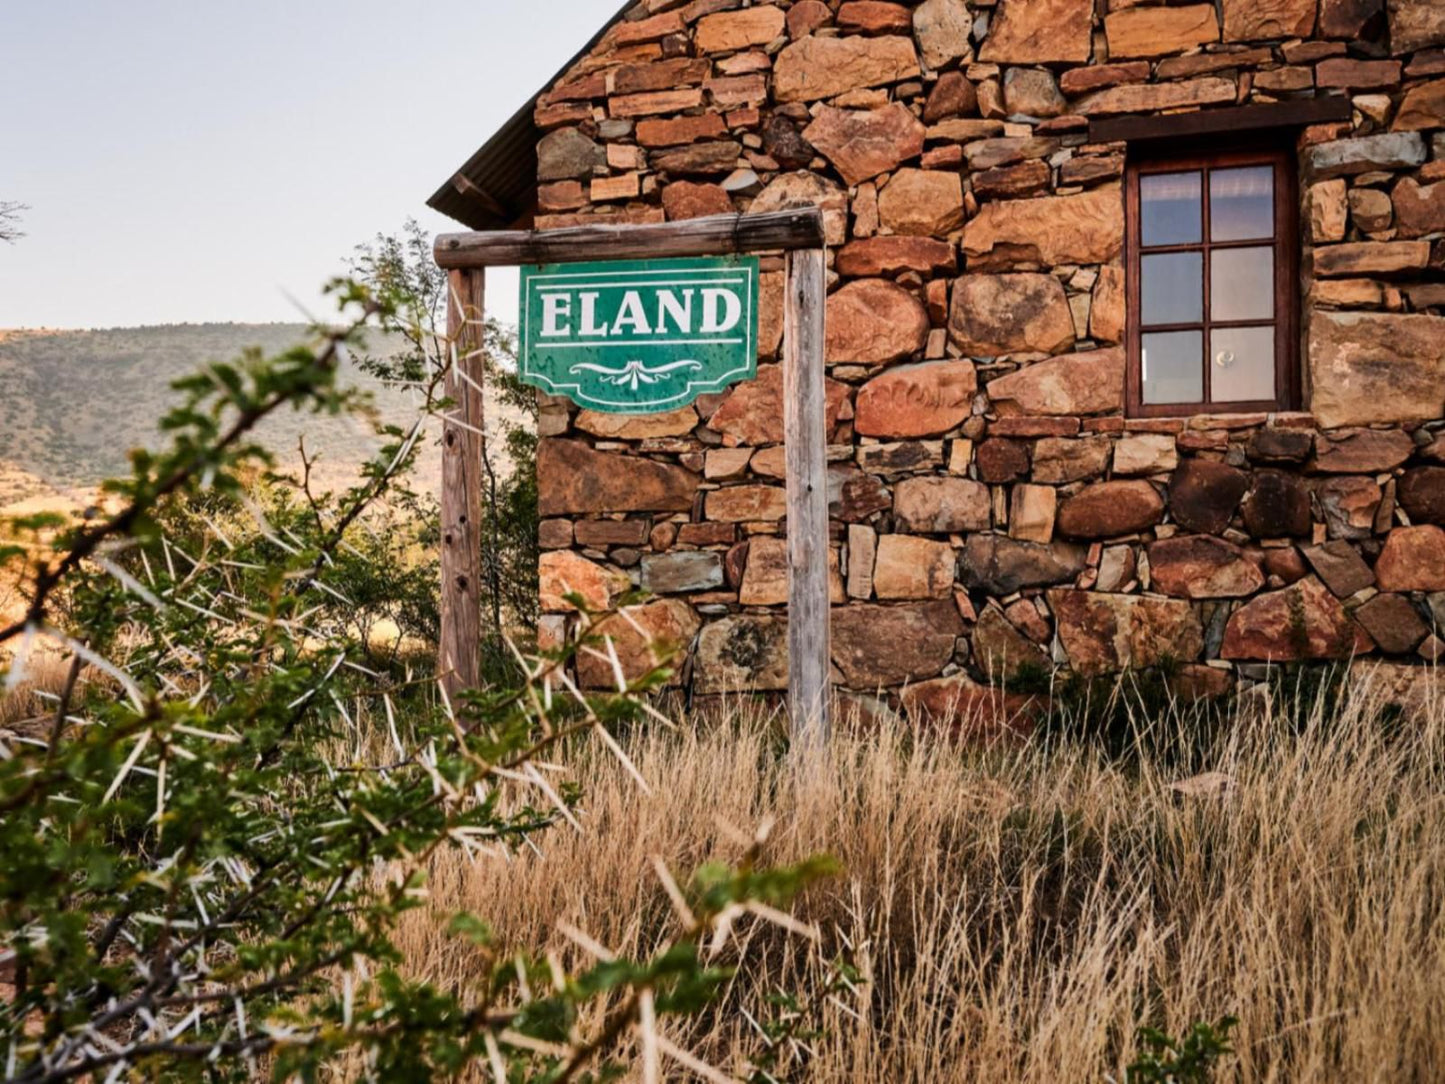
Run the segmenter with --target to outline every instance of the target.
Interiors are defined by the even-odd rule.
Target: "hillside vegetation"
[[[86,490],[105,478],[128,473],[127,456],[132,447],[159,447],[155,422],[176,400],[171,381],[191,374],[207,363],[232,359],[251,347],[272,356],[308,338],[306,325],[213,323],[80,331],[0,332],[0,509],[26,499],[64,497],[69,490]],[[285,464],[298,462],[298,440],[305,436],[308,455],[320,457],[316,479],[327,488],[348,482],[357,466],[380,447],[364,419],[345,416],[323,426],[302,414],[286,411],[269,420],[258,436]],[[415,406],[407,389],[382,385],[348,361],[342,365],[342,384],[368,387],[382,418],[400,423],[415,417]],[[398,349],[398,342],[374,331],[368,341],[369,352],[382,356]],[[435,476],[440,461],[430,447],[417,476],[422,481]]]

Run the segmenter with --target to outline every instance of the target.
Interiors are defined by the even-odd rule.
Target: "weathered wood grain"
[[[828,573],[829,552],[824,365],[826,283],[824,249],[817,247],[789,253],[784,320],[784,398],[789,576],[789,706],[794,746],[820,748],[829,736],[830,615]]]
[[[614,260],[741,254],[763,251],[792,251],[823,246],[823,220],[816,206],[754,215],[720,215],[677,222],[643,225],[591,225],[547,231],[505,231],[444,234],[437,237],[433,254],[438,265],[447,269]]]
[[[446,382],[446,394],[453,404],[444,419],[441,506],[441,597],[440,668],[444,687],[449,697],[479,684],[481,550],[482,432],[484,423],[482,335],[483,327],[484,272],[455,270],[449,272],[448,338],[454,349],[454,361]]]

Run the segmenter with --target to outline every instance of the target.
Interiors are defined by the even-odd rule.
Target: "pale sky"
[[[621,6],[611,0],[0,0],[0,199],[28,203],[22,241],[0,247],[0,327],[102,327],[205,321],[289,321],[301,318],[287,294],[318,310],[321,283],[341,270],[353,246],[380,231],[394,232],[413,214],[430,233],[465,228],[426,209],[425,199]],[[515,320],[515,273],[489,282],[488,308],[507,321]]]

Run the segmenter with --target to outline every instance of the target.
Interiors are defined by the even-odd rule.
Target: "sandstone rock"
[[[611,440],[630,440],[685,435],[691,433],[697,424],[697,412],[691,405],[677,410],[648,415],[630,415],[606,414],[585,409],[580,411],[575,421],[576,427],[595,436]]]
[[[923,117],[926,124],[932,125],[943,119],[976,112],[977,104],[976,92],[972,84],[960,71],[950,71],[942,74],[934,85],[925,105]]]
[[[1242,504],[1243,519],[1246,527],[1255,538],[1309,537],[1312,531],[1311,510],[1309,495],[1303,483],[1296,475],[1276,470],[1261,470],[1254,474],[1251,487]]]
[[[1001,484],[1013,482],[1028,475],[1030,468],[1030,457],[1027,445],[1018,441],[991,437],[978,446],[974,457],[979,480],[992,484]]]
[[[537,464],[539,514],[545,517],[608,512],[645,511],[690,511],[700,480],[692,471],[634,456],[598,452],[577,441],[543,439],[538,443]]]
[[[1343,178],[1315,183],[1308,190],[1308,205],[1311,237],[1314,242],[1332,242],[1344,240],[1347,224],[1347,183]]]
[[[819,0],[798,0],[788,9],[786,17],[788,33],[795,40],[801,39],[820,27],[828,25],[832,21],[833,15],[827,4]]]
[[[843,363],[878,365],[909,358],[924,348],[931,323],[925,307],[913,294],[889,281],[881,279],[861,279],[846,284],[828,297],[826,316],[826,359],[829,364]]]
[[[1102,413],[1121,409],[1123,402],[1124,372],[1124,351],[1118,347],[1063,355],[1029,365],[988,383],[987,392],[995,408],[1003,415],[1033,415],[1072,416]]]
[[[1063,542],[1043,545],[1013,540],[997,534],[973,534],[966,539],[961,569],[963,579],[969,588],[1002,598],[1024,588],[1058,584],[1074,579],[1086,566],[1087,551],[1083,547]]]
[[[1403,241],[1381,242],[1366,241],[1320,247],[1315,250],[1314,268],[1316,276],[1333,277],[1379,274],[1389,275],[1404,271],[1421,270],[1428,265],[1430,257],[1429,243],[1422,241]]]
[[[988,357],[1016,352],[1061,353],[1073,346],[1074,327],[1064,290],[1058,279],[1050,274],[970,274],[959,278],[954,286],[949,325],[950,338],[965,354]]]
[[[926,67],[933,70],[941,69],[955,59],[971,57],[972,53],[970,42],[973,20],[964,0],[925,0],[913,12],[913,32]]]
[[[783,34],[786,19],[782,10],[771,5],[763,5],[734,11],[722,12],[705,16],[696,23],[695,45],[699,53],[703,55],[737,51],[756,45],[766,45]]]
[[[891,443],[862,445],[856,448],[856,460],[865,470],[882,473],[902,473],[941,470],[944,464],[943,453],[943,441],[912,440]]]
[[[1160,111],[1230,103],[1236,98],[1234,79],[1219,77],[1204,77],[1186,81],[1146,84],[1127,84],[1098,91],[1078,100],[1072,109],[1075,113],[1090,117],[1128,113]]]
[[[1069,537],[1087,539],[1107,538],[1134,533],[1147,529],[1163,519],[1165,504],[1153,485],[1143,481],[1112,481],[1092,484],[1062,502],[1058,513],[1057,526],[1061,534]]]
[[[1436,45],[1445,44],[1445,11],[1436,0],[1388,0],[1388,12],[1391,47],[1397,55]]]
[[[878,538],[876,565],[874,572],[874,590],[877,597],[884,600],[951,598],[955,573],[955,556],[952,547],[947,543],[907,535],[885,534]]]
[[[1147,596],[1109,594],[1059,588],[1048,593],[1049,604],[1055,616],[1059,638],[1075,671],[1090,675],[1155,666],[1167,659],[1181,663],[1197,659],[1203,651],[1203,632],[1198,615],[1188,602]]]
[[[752,446],[781,443],[784,438],[783,395],[783,377],[781,365],[759,365],[757,380],[737,384],[726,393],[726,397],[709,420],[709,426],[718,432],[734,437],[743,445]],[[840,419],[851,418],[848,386],[825,377],[826,427],[831,434]]]
[[[911,13],[907,7],[884,0],[846,0],[839,9],[836,18],[837,25],[843,32],[875,34],[885,33],[906,34],[911,31]]]
[[[1354,618],[1381,650],[1388,654],[1404,654],[1413,652],[1431,631],[1408,599],[1399,594],[1378,594],[1354,610]]]
[[[739,592],[739,603],[744,606],[771,606],[787,604],[788,598],[788,551],[786,538],[758,536],[749,541],[747,561]],[[837,552],[829,548],[829,592],[831,603],[842,603],[845,597]]]
[[[578,545],[592,547],[622,546],[635,547],[645,545],[648,539],[650,525],[648,519],[629,519],[625,520],[581,520],[575,523],[575,536]]]
[[[1059,149],[1058,140],[1047,137],[1020,137],[1006,136],[1000,138],[982,139],[968,145],[963,149],[970,168],[974,170],[986,170],[1024,160],[1045,158]]]
[[[1263,551],[1263,568],[1268,576],[1277,577],[1282,584],[1294,583],[1308,574],[1309,569],[1296,547],[1290,546],[1285,548],[1273,547]]]
[[[1397,494],[1399,503],[1410,517],[1412,523],[1445,525],[1445,467],[1427,466],[1410,469],[1400,480]]]
[[[1352,40],[1367,36],[1373,39],[1381,36],[1376,32],[1367,33],[1367,29],[1374,30],[1374,24],[1383,23],[1384,0],[1321,0],[1317,33],[1325,37]]]
[[[1169,505],[1173,519],[1186,529],[1207,534],[1220,534],[1227,528],[1250,483],[1249,475],[1242,471],[1214,461],[1192,458],[1184,461],[1171,479],[1169,487]]]
[[[637,142],[640,146],[649,148],[672,147],[689,144],[699,140],[716,140],[726,136],[727,129],[722,117],[713,113],[698,115],[688,115],[668,119],[650,118],[639,122],[636,131]]]
[[[895,169],[902,163],[920,155],[924,145],[924,125],[900,102],[876,110],[848,110],[823,106],[803,134],[804,138],[831,162],[847,184],[854,185]]]
[[[643,555],[641,562],[641,587],[654,594],[671,594],[692,592],[721,587],[724,581],[721,557],[716,551],[692,551],[681,550],[668,553]]]
[[[758,355],[760,360],[776,359],[780,351],[784,328],[784,307],[786,288],[786,274],[781,271],[760,273],[758,307]]]
[[[1079,438],[1046,438],[1036,442],[1033,458],[1033,479],[1039,483],[1065,484],[1101,475],[1108,467],[1113,446],[1107,436],[1090,436]]]
[[[931,724],[952,727],[965,735],[986,740],[1028,734],[1047,709],[1039,697],[1008,693],[1001,689],[978,684],[962,674],[907,686],[900,694],[901,705],[913,725]]]
[[[1114,448],[1113,467],[1115,475],[1147,475],[1173,471],[1179,463],[1175,438],[1168,434],[1130,434],[1119,439]]]
[[[1304,160],[1307,171],[1321,179],[1353,175],[1383,169],[1387,170],[1413,168],[1425,162],[1427,154],[1424,140],[1417,131],[1381,134],[1337,140],[1314,145],[1304,152]]]
[[[783,487],[756,485],[726,487],[706,494],[706,514],[708,519],[725,522],[772,521],[782,519],[786,514],[786,496]]]
[[[1438,347],[1445,338],[1445,316],[1385,314],[1381,312],[1316,312],[1309,322],[1309,360],[1312,388],[1311,407],[1320,426],[1365,425],[1376,422],[1410,423],[1439,418],[1445,410],[1445,352]]]
[[[1420,237],[1445,230],[1445,180],[1423,186],[1411,177],[1406,177],[1396,184],[1392,194],[1394,218],[1398,237],[1407,239]]]
[[[1176,537],[1156,542],[1147,547],[1153,588],[1170,596],[1189,599],[1236,598],[1252,595],[1264,586],[1265,580],[1261,569],[1236,546],[1217,538],[1196,535]]]
[[[1218,41],[1221,33],[1213,4],[1195,4],[1183,7],[1132,7],[1110,12],[1104,20],[1110,58],[1155,57],[1188,50],[1202,44]]]
[[[539,548],[543,550],[565,549],[570,547],[573,543],[573,523],[569,520],[563,519],[541,520],[538,526],[538,540]]]
[[[786,170],[797,170],[809,165],[815,156],[814,149],[802,138],[800,126],[791,119],[779,113],[773,113],[764,120],[761,133],[766,153]]]
[[[1072,97],[1105,87],[1126,83],[1146,81],[1149,77],[1151,69],[1148,61],[1133,61],[1117,64],[1094,64],[1084,67],[1071,68],[1060,76],[1060,87],[1065,94]]]
[[[858,391],[855,428],[861,435],[884,438],[922,437],[944,433],[963,423],[970,415],[977,382],[974,366],[968,360],[925,363],[894,368],[871,380]]]
[[[1316,578],[1308,577],[1288,587],[1260,596],[1236,610],[1227,623],[1221,654],[1224,659],[1265,661],[1278,663],[1303,660],[1342,659],[1371,649],[1370,641],[1348,616],[1333,595]]]
[[[1375,573],[1380,591],[1445,591],[1445,529],[1434,525],[1395,528],[1388,537],[1375,565]]]
[[[963,632],[962,620],[952,599],[921,604],[898,606],[850,605],[832,611],[832,656],[848,688],[868,690],[936,677],[952,659],[956,640]]]
[[[1247,454],[1251,462],[1300,464],[1307,460],[1313,449],[1313,434],[1307,430],[1302,430],[1270,427],[1258,430],[1251,435],[1247,448]]]
[[[1353,546],[1344,541],[1333,541],[1321,546],[1305,548],[1304,556],[1324,584],[1338,597],[1345,598],[1375,584],[1375,575]]]
[[[1055,117],[1065,112],[1067,104],[1052,73],[1044,69],[1026,68],[1009,68],[1005,73],[1003,87],[1005,106],[1011,116],[1039,119]]]
[[[741,148],[739,144],[729,140],[699,143],[662,152],[653,152],[649,160],[653,169],[663,173],[688,176],[730,173],[736,168]]]
[[[873,528],[859,524],[849,524],[847,539],[847,572],[846,593],[849,598],[866,600],[873,595],[873,574],[876,561],[877,536]]]
[[[872,277],[895,274],[902,271],[915,271],[925,275],[952,272],[956,262],[953,246],[947,242],[925,237],[909,236],[880,236],[850,242],[837,254],[836,271],[846,277]]]
[[[614,600],[631,587],[627,575],[598,564],[570,551],[560,550],[543,553],[539,559],[539,588],[541,609],[545,612],[575,612],[577,608],[565,596],[580,595],[588,611],[598,612],[607,610]]]
[[[576,128],[560,128],[542,137],[537,146],[538,164],[538,180],[542,182],[590,178],[595,167],[606,165],[606,150]]]
[[[754,454],[754,449],[746,447],[709,449],[705,456],[704,476],[707,481],[723,481],[739,478],[746,472],[748,465]]]
[[[1232,672],[1205,665],[1192,664],[1181,667],[1166,679],[1170,693],[1184,703],[1221,699],[1234,691],[1235,681]],[[1202,776],[1172,784],[1171,789],[1184,794],[1197,794],[1216,793],[1221,781],[1230,778],[1219,773],[1206,773]]]
[[[627,609],[627,618],[620,614],[609,617],[596,626],[592,635],[611,639],[625,678],[629,682],[636,681],[667,660],[671,651],[678,651],[669,664],[674,673],[667,683],[672,686],[679,682],[682,659],[702,623],[695,612],[682,600],[670,597]],[[612,666],[606,658],[598,658],[587,652],[581,652],[577,659],[577,675],[581,687],[595,689],[616,689],[616,680]]]
[[[1384,192],[1376,189],[1358,188],[1350,191],[1349,200],[1351,219],[1360,230],[1367,232],[1377,232],[1389,228],[1393,217],[1393,209],[1390,197]]]
[[[1043,191],[1049,187],[1052,172],[1048,162],[1040,160],[1031,160],[1006,168],[990,168],[974,174],[973,187],[975,197],[980,200],[1008,199]]]
[[[944,237],[960,227],[965,220],[962,184],[958,173],[930,170],[904,169],[896,173],[879,195],[879,214],[882,225],[898,234],[938,237]]]
[[[990,524],[990,497],[986,486],[967,479],[943,476],[919,476],[902,480],[895,486],[893,512],[900,528],[913,533],[952,533],[987,530]]]
[[[1224,36],[1226,41],[1251,41],[1275,38],[1308,38],[1315,29],[1316,7],[1314,0],[1223,0]]]
[[[1108,263],[1121,253],[1124,233],[1122,198],[1118,186],[1109,186],[1074,195],[986,203],[964,229],[963,246],[971,270],[1007,270],[1022,264],[1050,265]]]
[[[1328,479],[1318,487],[1317,495],[1327,523],[1329,536],[1335,539],[1358,540],[1370,537],[1373,533],[1374,521],[1382,500],[1382,489],[1371,478],[1349,475]]]
[[[1048,672],[1051,660],[1043,649],[1025,636],[1011,623],[997,606],[990,605],[983,610],[975,627],[972,640],[974,660],[990,683],[1001,684],[1015,677],[1022,671]]]
[[[1046,544],[1052,540],[1057,510],[1057,490],[1051,486],[1022,484],[1014,487],[1011,495],[1009,517],[1009,534],[1012,539]]]
[[[1132,546],[1124,545],[1104,546],[1098,567],[1095,588],[1099,591],[1107,593],[1122,592],[1137,577],[1138,563]]]
[[[1122,343],[1125,329],[1125,313],[1126,295],[1123,269],[1113,265],[1107,265],[1100,268],[1099,275],[1093,294],[1090,319],[1090,333],[1095,340],[1102,344]]]
[[[1315,470],[1325,473],[1375,473],[1391,470],[1403,463],[1414,450],[1414,443],[1407,434],[1397,430],[1343,429],[1319,434],[1316,443]]]
[[[828,470],[829,502],[829,517],[845,523],[862,522],[872,517],[875,513],[889,509],[892,505],[892,497],[878,478],[852,467],[843,465],[832,465]]]
[[[993,15],[988,34],[979,55],[983,61],[1013,64],[1082,63],[1090,58],[1093,9],[1093,0],[1003,0]]]
[[[694,692],[702,695],[783,690],[788,686],[787,623],[783,618],[739,615],[707,624],[700,633],[694,667]]]
[[[779,175],[755,198],[749,209],[749,213],[761,213],[812,206],[818,206],[823,213],[826,244],[832,246],[841,245],[846,241],[849,209],[847,193],[832,182],[812,172],[799,171]]]
[[[717,184],[676,181],[663,187],[661,196],[668,221],[677,221],[722,214],[734,213],[735,208],[726,191]]]
[[[777,57],[774,69],[774,98],[781,103],[829,98],[856,89],[877,86],[920,76],[918,58],[911,40],[903,36],[827,38],[811,36],[787,46]]]

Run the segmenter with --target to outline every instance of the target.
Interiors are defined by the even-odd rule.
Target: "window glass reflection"
[[[1202,331],[1181,331],[1180,332],[1148,333],[1141,336],[1142,374],[1142,401],[1147,404],[1192,403],[1203,400]]]
[[[1139,180],[1140,190],[1141,242],[1145,246],[1199,243],[1202,239],[1202,178],[1199,172],[1142,175]]]
[[[1274,230],[1273,167],[1267,165],[1227,169],[1216,169],[1210,173],[1211,240],[1218,242],[1273,237]]]

